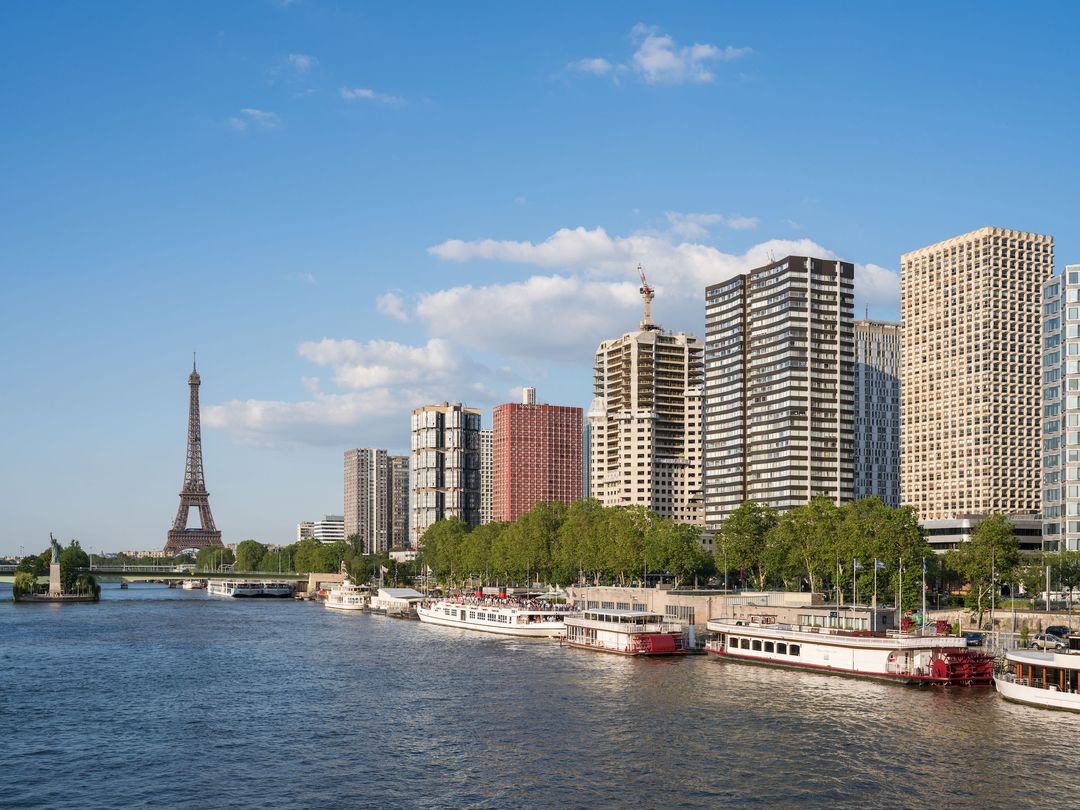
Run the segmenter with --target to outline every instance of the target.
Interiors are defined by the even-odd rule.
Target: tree
[[[767,537],[778,521],[777,513],[773,508],[747,501],[731,512],[724,521],[716,537],[715,552],[718,568],[726,573],[733,567],[745,571],[753,579],[758,590],[764,590],[770,570],[771,557],[767,549]]]
[[[36,593],[37,588],[37,576],[28,570],[18,570],[15,575],[13,586],[13,598],[17,598],[23,595]]]
[[[239,571],[254,571],[258,570],[259,563],[266,554],[266,547],[254,539],[247,539],[238,544],[237,550],[235,556],[234,570]]]
[[[588,574],[597,585],[605,569],[605,508],[596,499],[583,499],[571,504],[559,528],[555,556],[555,564],[558,577],[564,582],[574,581]]]
[[[446,578],[460,573],[460,548],[463,539],[469,529],[468,525],[456,517],[438,521],[427,528],[421,539],[421,556],[425,564],[437,578]]]
[[[982,605],[984,599],[998,582],[1013,582],[1019,570],[1021,561],[1018,544],[1012,525],[1003,514],[994,514],[979,523],[973,531],[970,541],[962,543],[956,549],[949,551],[949,561],[970,583],[974,592],[980,628],[982,625]]]
[[[1059,586],[1066,594],[1067,609],[1071,615],[1072,607],[1072,590],[1080,585],[1080,551],[1064,551],[1055,555],[1058,569],[1059,581]]]
[[[17,572],[23,572],[31,574],[35,577],[48,575],[51,558],[51,550],[48,550],[40,555],[26,555],[20,561],[17,567]]]
[[[73,539],[66,548],[61,551],[60,558],[60,569],[61,587],[66,592],[73,592],[77,590],[79,574],[77,569],[84,568],[89,568],[90,559],[88,554],[82,550],[78,541]]]
[[[200,571],[209,571],[217,569],[222,566],[234,565],[235,561],[235,556],[231,549],[217,547],[206,547],[199,550],[196,557],[196,568]]]

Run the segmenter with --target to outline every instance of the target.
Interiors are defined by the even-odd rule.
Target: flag
[[[384,574],[389,573],[389,569],[381,565],[379,566],[380,574]]]
[[[877,569],[884,569],[886,566],[884,562],[875,559],[874,562],[874,567]]]
[[[853,566],[855,570],[861,570],[865,567],[862,564],[857,561],[853,561]]]

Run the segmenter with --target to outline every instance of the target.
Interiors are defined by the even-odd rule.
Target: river
[[[552,641],[518,640],[370,615],[338,614],[308,602],[230,600],[152,585],[106,586],[97,605],[35,606],[11,604],[9,586],[0,586],[0,807],[376,807],[380,808],[507,807],[1070,807],[1080,802],[1080,716],[1006,704],[991,690],[938,690],[749,666],[707,658],[636,660],[562,647]]]

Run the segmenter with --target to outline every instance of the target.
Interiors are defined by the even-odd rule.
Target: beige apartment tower
[[[435,522],[450,518],[459,518],[471,527],[480,525],[481,510],[480,427],[481,416],[478,410],[455,403],[444,402],[440,405],[431,405],[413,410],[411,414],[411,433],[409,514],[410,547],[419,548],[424,532]]]
[[[920,520],[940,520],[987,513],[1032,514],[1040,511],[1040,472],[1041,296],[1043,284],[1052,276],[1054,243],[1051,236],[986,227],[901,256],[901,502],[915,508]]]
[[[691,334],[666,332],[652,322],[650,308],[653,292],[643,281],[642,293],[645,297],[645,317],[638,330],[601,343],[596,351],[594,367],[594,399],[587,416],[590,428],[590,495],[606,506],[644,505],[661,515],[683,523],[702,525],[704,519],[701,488],[701,443],[703,342]]]

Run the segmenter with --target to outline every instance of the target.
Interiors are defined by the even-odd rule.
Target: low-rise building
[[[943,554],[950,549],[954,549],[963,542],[970,541],[974,528],[985,519],[988,515],[963,515],[955,518],[926,520],[920,522],[928,543],[936,553]],[[1008,515],[1007,520],[1014,526],[1014,532],[1022,552],[1042,552],[1042,517],[1039,513],[1026,515]]]

